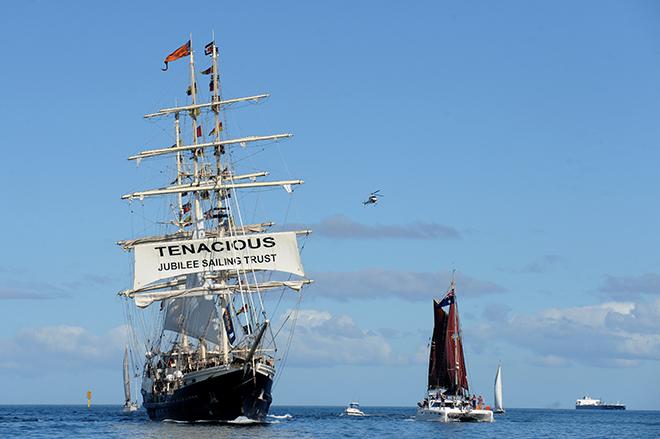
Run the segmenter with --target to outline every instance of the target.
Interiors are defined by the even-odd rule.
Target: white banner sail
[[[274,233],[211,238],[139,244],[135,246],[135,267],[134,290],[158,280],[191,273],[244,270],[270,270],[281,271],[304,276],[304,272],[300,259],[295,232]]]

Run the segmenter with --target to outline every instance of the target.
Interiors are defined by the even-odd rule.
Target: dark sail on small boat
[[[453,280],[449,290],[441,301],[434,300],[434,329],[430,353],[429,366],[428,389],[442,388],[448,394],[467,395],[469,389],[465,364],[460,328],[457,306],[455,298],[455,285]],[[449,306],[448,313],[443,310],[444,306]]]
[[[451,384],[447,368],[445,367],[446,361],[446,347],[445,342],[448,316],[442,308],[439,300],[434,299],[434,325],[433,334],[431,342],[429,363],[428,380],[428,389],[442,388],[447,389]]]
[[[468,384],[462,342],[457,306],[454,299],[452,300],[449,311],[446,341],[447,363],[451,384],[447,392],[454,394],[460,394],[467,395],[469,389]],[[454,290],[453,285],[449,293],[453,294]]]
[[[465,362],[455,289],[455,283],[452,278],[450,287],[445,296],[440,300],[434,300],[434,327],[430,349],[428,376],[428,388],[424,399],[418,403],[417,415],[414,419],[442,422],[494,422],[493,413],[487,405],[485,409],[479,405],[473,406],[470,397]]]

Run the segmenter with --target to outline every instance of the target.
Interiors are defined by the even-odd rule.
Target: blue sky
[[[449,271],[456,269],[471,386],[490,400],[496,364],[502,362],[506,404],[512,407],[569,407],[582,393],[625,402],[633,409],[656,408],[660,403],[660,284],[657,191],[660,130],[660,6],[654,1],[452,2],[207,2],[184,8],[179,2],[32,2],[4,5],[0,28],[3,42],[0,120],[3,136],[4,251],[0,255],[0,368],[7,381],[0,403],[80,403],[89,387],[99,403],[121,402],[122,303],[115,293],[129,285],[130,259],[113,242],[152,228],[140,207],[120,201],[121,194],[166,183],[156,160],[137,168],[125,158],[142,149],[172,144],[168,123],[144,121],[141,115],[185,100],[186,64],[180,61],[161,73],[162,59],[192,35],[199,51],[214,29],[220,48],[225,97],[271,92],[266,104],[230,112],[227,129],[234,135],[294,132],[294,138],[260,154],[249,166],[272,170],[272,178],[304,178],[291,203],[281,192],[246,197],[243,204],[252,217],[312,226],[316,232],[305,244],[304,267],[317,282],[305,292],[302,315],[289,359],[275,390],[275,404],[343,404],[356,397],[364,404],[414,405],[424,391],[427,344],[432,322],[431,298],[445,293]],[[386,195],[377,207],[363,208],[361,199],[377,188]]]

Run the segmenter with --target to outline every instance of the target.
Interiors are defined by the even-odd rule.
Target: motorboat
[[[366,416],[364,412],[360,409],[360,406],[358,402],[350,402],[348,406],[344,411],[344,414],[348,416]]]

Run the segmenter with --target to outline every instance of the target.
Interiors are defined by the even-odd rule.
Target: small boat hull
[[[359,410],[355,409],[346,409],[344,412],[345,415],[348,416],[362,417],[365,416],[365,413]]]
[[[272,399],[271,393],[272,379],[271,375],[260,373],[253,373],[250,368],[244,373],[243,368],[212,368],[217,370],[207,369],[201,372],[187,374],[184,378],[185,385],[169,394],[162,393],[157,395],[143,391],[144,406],[150,418],[155,421],[168,420],[193,422],[194,421],[232,421],[240,417],[244,417],[257,422],[265,422]]]
[[[437,408],[419,408],[417,412],[416,419],[425,421],[446,422],[493,422],[494,420],[493,412],[491,410],[471,409],[448,407],[441,407]]]
[[[131,402],[126,404],[123,407],[123,413],[131,413],[137,411],[139,408],[136,402]]]

